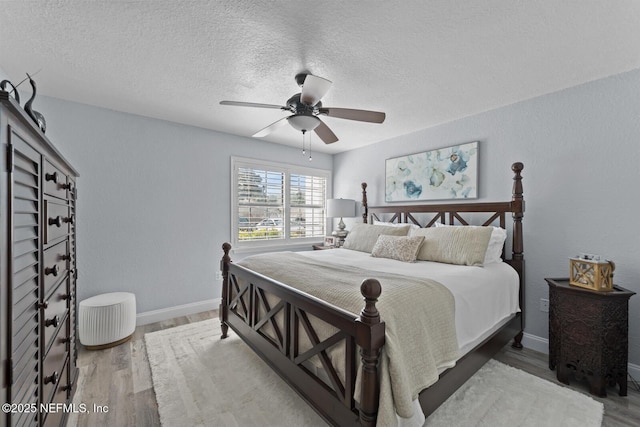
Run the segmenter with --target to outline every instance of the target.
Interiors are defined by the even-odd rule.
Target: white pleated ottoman
[[[84,300],[79,303],[78,323],[80,343],[90,350],[98,350],[118,345],[130,339],[136,327],[136,301],[134,293],[122,292],[114,292],[97,295]]]

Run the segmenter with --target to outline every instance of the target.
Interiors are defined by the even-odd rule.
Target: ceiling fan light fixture
[[[294,128],[299,131],[311,131],[320,125],[321,121],[320,119],[314,116],[308,115],[294,115],[287,118],[290,125]]]
[[[290,117],[282,118],[252,135],[257,138],[265,137],[288,122],[295,129],[303,133],[303,148],[304,146],[304,132],[314,131],[325,144],[329,144],[339,141],[337,137],[325,123],[317,116],[321,114],[331,117],[371,123],[383,123],[386,116],[383,112],[356,109],[324,107],[321,99],[327,92],[331,86],[332,82],[326,79],[312,75],[305,71],[296,75],[296,81],[301,88],[301,92],[290,97],[284,106],[249,102],[233,101],[220,101],[221,105],[278,109],[292,113]]]

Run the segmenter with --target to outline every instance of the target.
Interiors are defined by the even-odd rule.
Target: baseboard
[[[524,333],[523,336],[522,343],[524,347],[546,354],[550,353],[549,352],[548,348],[549,344],[548,339],[536,336],[528,333]]]
[[[633,379],[636,383],[640,383],[640,365],[637,365],[629,363],[628,366],[628,373]]]
[[[540,352],[545,354],[549,354],[549,343],[548,339],[539,337],[531,334],[524,333],[522,342],[523,346],[529,349]],[[629,363],[628,366],[628,373],[636,382],[640,381],[640,365]]]
[[[218,308],[221,301],[221,299],[219,298],[192,303],[139,313],[136,317],[136,325],[139,326],[162,321],[174,318],[198,313],[211,310]]]

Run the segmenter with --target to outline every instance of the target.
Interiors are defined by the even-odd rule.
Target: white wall
[[[221,244],[230,239],[230,156],[235,155],[309,166],[309,162],[299,150],[254,139],[235,136],[56,99],[37,96],[33,108],[43,113],[47,121],[47,135],[79,172],[78,191],[78,296],[80,300],[99,293],[122,290],[136,293],[138,313],[158,310],[220,298],[221,284],[214,279],[222,255]],[[314,152],[313,167],[332,170],[332,156]]]
[[[638,243],[640,224],[637,215],[640,210],[639,190],[640,178],[640,70],[636,70],[463,119],[334,156],[334,194],[340,197],[360,199],[360,181],[368,182],[368,197],[370,205],[384,204],[384,177],[385,159],[393,157],[476,140],[480,140],[480,155],[479,200],[484,201],[510,200],[512,184],[510,166],[515,160],[524,162],[523,180],[526,209],[524,220],[526,272],[526,332],[539,337],[548,338],[548,316],[539,310],[539,299],[549,297],[545,277],[569,277],[569,257],[583,252],[600,254],[616,262],[614,282],[640,294],[640,266]],[[640,365],[640,295],[630,299],[629,343],[631,363]]]

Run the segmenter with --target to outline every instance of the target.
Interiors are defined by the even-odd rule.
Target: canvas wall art
[[[425,200],[478,198],[477,186],[478,176],[478,141],[394,158],[386,159],[386,179],[385,198],[386,202],[400,202]]]

